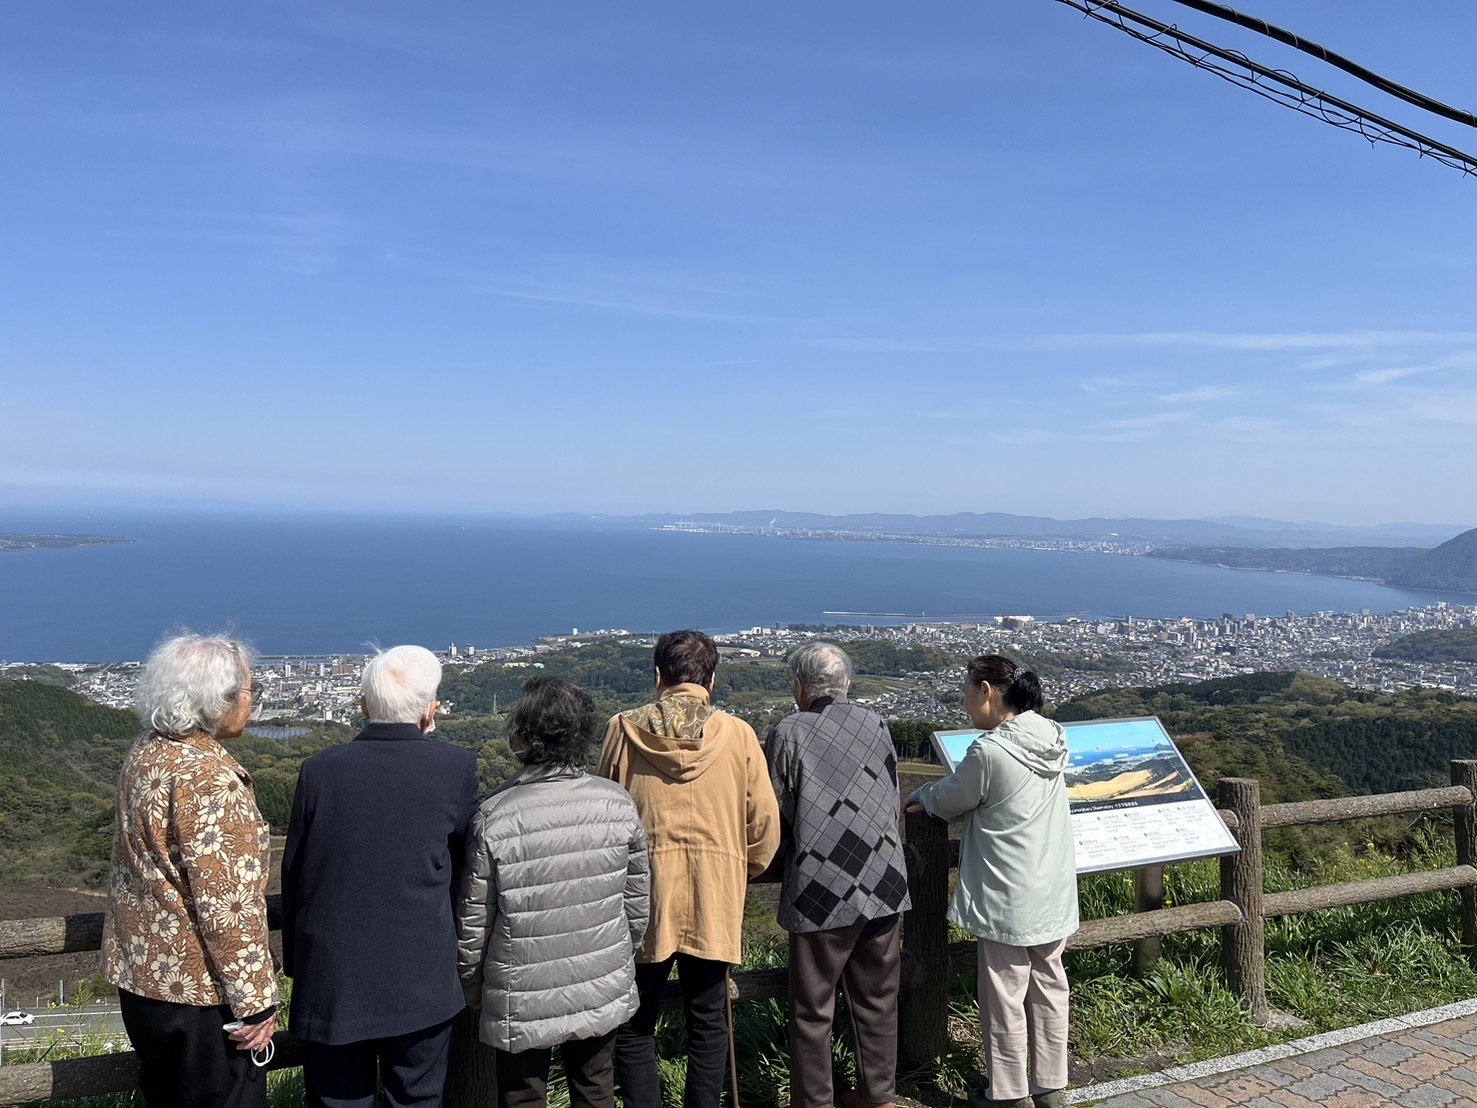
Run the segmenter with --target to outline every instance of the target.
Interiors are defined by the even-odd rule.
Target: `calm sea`
[[[1001,613],[1038,617],[1173,617],[1401,609],[1445,599],[1472,604],[1471,595],[1445,596],[1338,579],[1218,569],[1144,558],[1056,552],[944,548],[907,544],[789,541],[752,536],[667,533],[622,526],[536,521],[339,517],[39,515],[0,516],[0,531],[65,531],[128,536],[131,544],[0,555],[0,661],[108,661],[138,659],[168,630],[230,628],[265,653],[363,651],[368,643],[418,642],[440,648],[451,642],[487,647],[526,644],[543,635],[604,628],[647,630],[694,626],[720,632],[773,623],[884,623],[981,619]]]

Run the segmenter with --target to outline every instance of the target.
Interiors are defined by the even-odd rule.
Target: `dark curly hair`
[[[509,714],[506,727],[510,744],[515,737],[524,747],[523,760],[529,764],[553,764],[581,768],[587,763],[600,733],[602,723],[594,699],[583,689],[559,677],[548,676],[532,679],[524,685],[522,695]]]

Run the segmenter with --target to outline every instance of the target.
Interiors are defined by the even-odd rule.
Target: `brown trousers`
[[[791,1067],[791,1108],[833,1108],[831,1040],[838,983],[843,987],[855,1045],[859,1093],[863,1099],[879,1104],[894,1101],[897,1051],[897,1003],[900,967],[899,916],[893,915],[832,930],[790,934],[789,976]]]

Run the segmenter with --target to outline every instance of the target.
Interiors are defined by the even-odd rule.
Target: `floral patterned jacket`
[[[102,944],[103,976],[121,989],[153,999],[198,1006],[228,1005],[238,1019],[257,1014],[276,1004],[276,979],[269,951],[265,896],[269,858],[269,828],[257,809],[250,775],[211,737],[202,733],[171,737],[152,732],[139,740],[127,755],[119,783],[108,914]]]

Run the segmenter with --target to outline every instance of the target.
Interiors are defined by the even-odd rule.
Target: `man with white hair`
[[[283,862],[282,882],[284,971],[292,978],[291,1033],[304,1042],[304,1079],[307,1104],[344,1108],[375,1105],[378,1085],[392,1107],[441,1105],[452,1019],[466,1004],[458,976],[453,901],[465,834],[478,801],[477,760],[471,752],[427,738],[434,725],[442,666],[429,650],[408,644],[387,650],[368,660],[362,675],[362,708],[368,724],[354,740],[307,758],[300,771]]]
[[[900,970],[899,917],[910,906],[905,863],[898,828],[900,805],[896,755],[888,727],[876,714],[847,700],[852,678],[851,660],[839,646],[819,640],[795,649],[788,658],[797,711],[774,725],[764,745],[782,821],[784,867],[777,921],[790,933],[789,980],[792,1108],[831,1108],[833,1103],[831,1040],[837,985],[845,991],[856,1051],[857,1089],[842,1093],[841,1108],[892,1108],[895,1088],[897,1043],[897,998]]]

